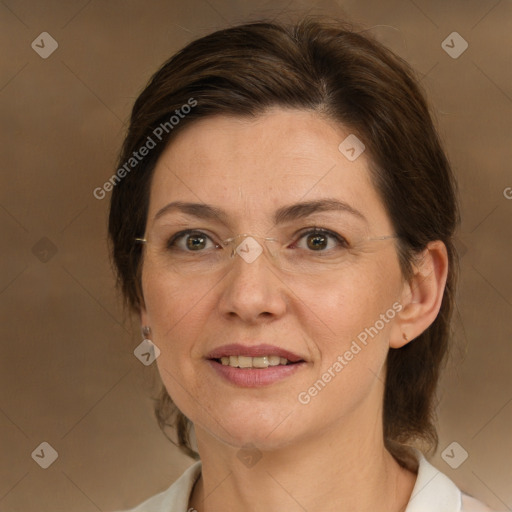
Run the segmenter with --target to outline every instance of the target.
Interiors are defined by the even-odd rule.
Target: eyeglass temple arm
[[[383,235],[385,236],[375,237],[369,238],[369,240],[382,240],[395,238],[399,238],[401,236],[397,235]]]
[[[279,241],[275,238],[269,237],[262,237],[245,233],[239,234],[233,237],[231,237],[221,241],[222,245],[227,245],[237,239],[241,237],[248,237],[257,238],[261,240],[270,241]],[[385,235],[385,236],[370,238],[370,240],[381,240],[393,238],[399,238],[399,235]],[[138,237],[134,240],[141,243],[147,243],[147,239],[143,238],[138,238]]]

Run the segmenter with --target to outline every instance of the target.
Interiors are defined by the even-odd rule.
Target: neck
[[[360,512],[373,512],[377,510],[400,512],[405,510],[414,486],[416,475],[400,466],[384,447],[381,428],[358,428],[351,431],[332,429],[317,434],[312,438],[291,444],[283,448],[270,450],[256,449],[246,453],[257,458],[243,462],[239,459],[240,450],[227,445],[210,436],[207,432],[196,426],[196,435],[202,462],[202,474],[192,493],[190,505],[199,512],[223,511],[228,512],[243,510],[263,511],[284,509],[291,512],[318,511],[348,512],[356,510]],[[381,424],[377,420],[373,425]]]

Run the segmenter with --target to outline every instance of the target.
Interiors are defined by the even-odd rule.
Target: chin
[[[283,410],[276,406],[274,414],[267,409],[264,414],[257,408],[249,413],[249,408],[246,404],[245,408],[247,412],[242,414],[236,408],[217,417],[218,422],[210,422],[207,430],[220,440],[228,445],[239,448],[251,446],[263,451],[274,450],[287,445],[293,442],[294,437],[293,427],[302,422],[291,422],[290,410]]]
[[[294,443],[294,437],[290,435],[289,431],[281,435],[277,435],[273,433],[270,436],[266,435],[260,431],[246,431],[235,432],[232,436],[228,437],[224,434],[221,439],[224,442],[228,445],[241,450],[258,450],[262,452],[269,452],[278,450]]]

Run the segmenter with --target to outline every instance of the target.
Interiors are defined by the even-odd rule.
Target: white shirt
[[[405,512],[493,512],[479,501],[464,493],[445,475],[439,471],[428,462],[422,454],[418,452],[419,464],[416,482],[412,494]],[[128,512],[194,512],[194,509],[189,509],[189,501],[192,490],[201,473],[202,463],[198,461],[187,469],[176,482],[171,485],[168,489],[150,498]]]

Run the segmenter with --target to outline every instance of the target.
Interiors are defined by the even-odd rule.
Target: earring
[[[151,335],[151,330],[149,326],[143,326],[141,330],[143,338],[145,339],[149,339],[150,333]]]

